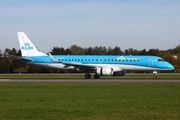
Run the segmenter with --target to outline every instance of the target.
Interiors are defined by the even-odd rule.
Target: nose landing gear
[[[157,71],[153,71],[153,79],[157,79]]]

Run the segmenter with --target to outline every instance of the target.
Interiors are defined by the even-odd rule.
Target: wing
[[[67,66],[74,66],[76,68],[83,68],[87,69],[85,68],[90,69],[94,69],[98,66],[93,65],[95,66],[87,64],[83,64],[79,62],[64,62],[60,61],[55,58],[49,53],[48,53],[52,60],[55,62],[63,64]]]
[[[77,62],[69,62],[71,63],[67,62],[63,62],[61,63],[67,66],[73,66],[77,68],[82,68],[95,69],[96,67],[97,66],[93,66],[88,64],[84,64]]]

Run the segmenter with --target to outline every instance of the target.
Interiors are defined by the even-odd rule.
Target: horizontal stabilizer
[[[32,59],[28,58],[26,58],[18,56],[7,54],[6,54],[3,56],[9,57],[13,59],[19,60],[25,62],[29,62],[34,61]]]

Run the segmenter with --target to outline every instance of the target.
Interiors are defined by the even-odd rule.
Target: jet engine
[[[96,74],[100,76],[105,75],[110,75],[108,76],[113,75],[113,68],[109,67],[100,67],[102,68],[97,68],[96,73]]]
[[[96,69],[96,74],[100,76],[124,76],[126,72],[124,71],[115,71],[117,70],[114,71],[112,67],[101,67]]]

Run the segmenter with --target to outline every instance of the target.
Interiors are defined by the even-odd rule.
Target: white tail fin
[[[24,32],[18,32],[18,34],[17,32],[20,46],[20,48],[22,56],[46,56],[46,54],[39,51],[37,49],[34,45],[26,35]]]

